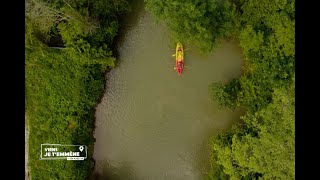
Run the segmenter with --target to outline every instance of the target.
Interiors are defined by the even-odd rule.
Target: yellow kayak
[[[181,43],[179,42],[178,41],[176,48],[176,69],[179,76],[182,74],[184,66],[184,58],[183,47]]]

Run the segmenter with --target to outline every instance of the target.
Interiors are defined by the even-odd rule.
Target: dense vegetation
[[[237,40],[243,50],[244,60],[243,74],[239,79],[235,79],[227,84],[215,83],[210,87],[213,99],[217,99],[221,106],[230,108],[241,107],[246,108],[246,114],[242,118],[242,123],[234,125],[232,129],[212,138],[211,145],[211,171],[207,179],[294,179],[295,172],[294,168],[295,146],[294,109],[295,57],[294,47],[295,25],[295,2],[291,0],[278,1],[274,0],[261,1],[253,0],[228,1],[224,0],[187,1],[171,0],[148,0],[146,7],[158,20],[165,20],[178,41],[195,44],[204,51],[211,51],[221,38],[233,38]]]
[[[213,49],[217,45],[217,41],[222,38],[230,37],[234,22],[233,22],[235,15],[235,7],[231,5],[228,1],[202,0],[148,0],[145,7],[155,16],[157,20],[165,20],[169,27],[172,31],[176,40],[178,40],[184,43],[194,44],[202,50],[202,51],[207,52]]]
[[[295,55],[294,51],[295,21],[295,2],[291,0],[269,0],[265,1],[251,0],[230,1],[224,0],[147,0],[146,7],[157,19],[166,21],[176,40],[189,44],[193,44],[206,52],[211,52],[221,39],[230,38],[236,39],[243,51],[245,61],[242,76],[226,84],[214,83],[210,88],[213,97],[225,108],[245,107],[246,111],[241,123],[235,125],[229,130],[212,138],[210,145],[211,149],[211,170],[207,179],[294,179],[295,136],[294,121]],[[93,142],[92,134],[93,126],[93,110],[103,90],[104,72],[116,64],[110,48],[119,27],[118,16],[129,10],[128,0],[57,0],[53,1],[35,0],[26,0],[25,64],[26,70],[26,112],[30,131],[29,144],[29,162],[32,179],[86,179],[90,171]],[[84,144],[89,148],[89,159],[83,162],[67,161],[39,161],[41,143]]]
[[[56,0],[52,1],[34,0],[25,0],[26,10],[25,52],[26,86],[26,113],[30,132],[29,143],[29,162],[31,179],[87,179],[92,165],[93,139],[92,135],[94,126],[94,108],[102,93],[104,85],[104,71],[115,66],[115,59],[110,48],[119,28],[118,16],[129,10],[129,4],[127,0]],[[63,144],[82,144],[88,146],[88,159],[84,161],[68,161],[64,160],[44,161],[39,160],[40,154],[40,147],[42,143]]]
[[[294,143],[295,136],[294,117],[294,83],[288,88],[274,89],[272,96],[272,102],[261,110],[253,113],[247,113],[243,118],[243,123],[235,125],[231,130],[212,139],[211,143],[212,151],[211,163],[213,167],[210,175],[211,179],[218,179],[217,176],[219,176],[223,179],[255,179],[260,176],[263,179],[294,179],[295,172],[294,167],[295,150]],[[220,168],[220,172],[216,170]]]

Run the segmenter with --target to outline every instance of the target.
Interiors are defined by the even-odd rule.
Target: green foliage
[[[232,108],[236,106],[234,103],[236,102],[236,98],[238,98],[235,96],[238,90],[239,86],[239,81],[234,79],[228,86],[225,86],[219,83],[213,83],[210,87],[211,98],[218,101],[220,106],[218,107],[220,108],[225,107]]]
[[[50,35],[51,27],[56,23],[57,23],[61,16],[58,12],[51,8],[50,8],[48,3],[42,1],[32,0],[27,0],[25,1],[26,11],[26,26],[29,28],[33,28],[32,31],[36,31],[37,33],[41,33],[41,35],[47,40],[49,39]]]
[[[246,63],[250,66],[250,71],[244,73],[239,80],[240,87],[238,87],[236,92],[232,92],[232,97],[236,96],[236,102],[232,104],[245,106],[249,111],[256,111],[261,109],[270,103],[270,99],[274,88],[284,87],[291,83],[294,76],[294,19],[292,19],[292,13],[294,13],[294,8],[292,11],[292,2],[282,1],[269,1],[260,2],[249,0],[248,1],[244,1],[241,7],[242,13],[239,12],[239,20],[243,26],[239,33],[238,38],[244,54]],[[221,99],[223,93],[216,93],[217,99]],[[225,89],[229,89],[234,85],[231,83],[226,85]],[[225,104],[222,100],[220,104]]]
[[[244,52],[242,53],[247,54],[250,52],[254,53],[258,53],[260,49],[264,42],[263,37],[263,32],[260,31],[257,33],[254,31],[252,26],[251,25],[247,25],[244,30],[242,30],[239,37],[240,41],[240,46],[243,48]]]
[[[294,127],[294,89],[295,75],[294,30],[295,26],[294,13],[294,1],[281,1],[271,0],[265,1],[243,0],[239,5],[237,16],[241,28],[236,36],[239,41],[244,53],[246,67],[243,74],[238,80],[234,80],[228,84],[224,85],[217,83],[213,84],[212,93],[213,99],[218,100],[221,106],[228,107],[242,106],[247,110],[247,114],[242,117],[243,123],[235,125],[227,132],[213,138],[210,145],[212,150],[211,155],[211,162],[212,168],[210,176],[217,179],[222,173],[230,179],[294,179],[294,158],[295,154],[294,147],[295,142],[294,139],[295,134]]]
[[[292,0],[287,0],[283,1],[271,0],[259,2],[252,0],[245,0],[241,8],[243,13],[241,14],[240,21],[247,26],[253,27],[256,32],[262,31],[265,35],[265,40],[268,45],[268,49],[270,49],[276,56],[283,57],[285,56],[288,57],[294,56],[295,33],[295,19],[294,21],[295,8],[294,10],[295,2]],[[248,29],[243,29],[243,31],[248,31]],[[247,44],[246,42],[242,44]],[[244,40],[244,38],[241,39]]]
[[[26,113],[30,131],[29,142],[29,163],[32,179],[87,179],[91,169],[92,160],[94,117],[94,108],[104,88],[104,74],[106,70],[115,66],[115,60],[109,47],[117,32],[117,16],[129,9],[127,1],[86,1],[64,0],[56,1],[26,0],[26,29],[25,33],[26,39],[25,59],[26,79]],[[40,161],[40,145],[44,143],[67,144],[86,144],[89,149],[88,159],[84,161]],[[63,49],[57,50],[48,47],[52,46],[60,46],[53,41],[54,38],[63,43]],[[108,13],[101,11],[94,11],[99,7],[109,7]]]
[[[114,38],[117,34],[117,32],[120,26],[118,22],[118,15],[127,12],[131,10],[131,8],[128,0],[111,0],[113,1],[107,0],[92,0],[92,2],[88,9],[91,16],[95,19],[99,19],[101,23],[100,24],[99,31],[93,36],[88,37],[87,40],[93,44],[98,44],[99,46],[103,46],[103,44],[111,44]]]
[[[48,179],[49,177],[53,179],[72,179],[76,177],[79,179],[85,179],[89,170],[89,160],[82,162],[83,169],[79,169],[74,166],[79,162],[51,161],[39,161],[40,153],[39,148],[41,143],[51,143],[72,144],[77,143],[91,145],[93,141],[88,134],[92,132],[91,126],[92,122],[90,116],[93,112],[89,107],[93,107],[97,100],[103,89],[103,74],[93,74],[84,66],[74,63],[71,58],[78,58],[69,56],[62,52],[49,51],[42,55],[35,52],[26,54],[26,86],[27,114],[28,122],[30,127],[29,148],[29,164],[31,168],[31,175],[33,179]],[[75,139],[78,133],[78,131],[88,133],[86,137]]]
[[[287,89],[283,88],[275,90],[272,97],[273,99],[269,105],[263,109],[254,113],[249,113],[242,117],[243,123],[236,126],[226,134],[221,134],[217,137],[213,138],[211,144],[213,161],[217,164],[223,166],[223,172],[228,175],[232,179],[239,179],[242,177],[249,177],[253,180],[255,176],[259,176],[263,179],[294,179],[295,137],[294,116],[295,118],[294,108],[295,104],[294,99],[294,85],[291,85],[291,87]]]
[[[185,43],[194,44],[199,47],[202,51],[207,52],[212,50],[215,46],[217,40],[227,37],[231,34],[231,30],[234,25],[233,21],[235,14],[235,7],[231,5],[228,1],[210,0],[204,0],[206,1],[198,0],[194,1],[194,0],[181,1],[171,0],[148,0],[146,3],[146,9],[152,13],[158,20],[165,20],[177,40]]]

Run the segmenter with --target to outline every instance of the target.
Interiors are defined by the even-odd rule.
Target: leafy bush
[[[228,37],[231,33],[232,28],[234,24],[233,20],[235,15],[235,7],[231,5],[228,1],[208,0],[189,0],[185,1],[167,0],[148,0],[146,3],[146,9],[152,13],[156,18],[158,20],[164,20],[168,25],[174,35],[176,40],[187,43],[194,44],[198,47],[204,52],[208,52],[212,50],[215,46],[218,40],[222,38]]]
[[[295,118],[294,108],[295,104],[294,99],[294,84],[288,89],[283,88],[274,90],[272,102],[267,106],[261,110],[254,113],[249,113],[242,117],[243,121],[243,124],[236,125],[233,129],[226,133],[213,138],[211,144],[212,151],[211,155],[212,160],[212,164],[223,166],[222,172],[230,178],[228,179],[239,179],[245,177],[251,179],[255,179],[258,177],[265,179],[294,179],[295,173],[294,169],[295,149],[295,137],[294,116]],[[218,171],[216,177],[221,171]]]
[[[32,179],[87,179],[91,169],[93,145],[94,140],[92,135],[94,126],[94,109],[103,91],[104,85],[104,72],[115,65],[115,60],[109,47],[117,32],[118,26],[113,25],[118,23],[117,16],[129,9],[127,1],[82,1],[64,0],[56,1],[26,0],[26,47],[25,52],[26,62],[26,113],[29,126],[29,163]],[[40,153],[39,148],[42,143],[67,144],[83,144],[88,146],[88,159],[84,161],[39,161]],[[108,13],[100,11],[92,13],[98,6],[94,3],[98,3],[101,8],[109,7]],[[54,38],[63,44],[60,50],[52,49],[51,46],[60,46],[56,42],[52,42]],[[113,31],[104,31],[111,28]],[[108,39],[97,39],[96,37]]]
[[[243,107],[247,110],[247,114],[242,117],[244,123],[235,125],[232,129],[225,133],[213,138],[211,143],[212,153],[212,158],[211,162],[212,166],[212,177],[217,177],[222,173],[230,179],[294,179],[294,158],[295,154],[294,147],[294,88],[295,76],[294,29],[295,25],[294,14],[294,1],[277,1],[273,0],[263,1],[245,0],[238,4],[240,6],[237,17],[242,27],[238,33],[237,38],[240,42],[245,58],[246,69],[242,76],[238,79],[236,85],[232,82],[226,85],[215,83],[212,91],[214,99],[217,99],[222,106],[226,107],[239,106]],[[215,171],[215,167],[221,168]],[[230,89],[235,89],[235,91],[230,91]]]

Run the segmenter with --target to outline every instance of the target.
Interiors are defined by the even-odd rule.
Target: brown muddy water
[[[95,134],[96,142],[94,147],[95,171],[102,179],[113,179],[162,180],[166,179],[179,180],[195,180],[202,179],[209,167],[209,158],[208,141],[211,136],[229,128],[236,121],[240,119],[241,111],[219,110],[216,102],[210,101],[208,86],[214,82],[226,82],[241,75],[242,57],[241,50],[235,41],[225,41],[212,54],[202,55],[195,49],[191,48],[185,52],[185,70],[180,78],[173,68],[175,62],[172,56],[175,51],[175,42],[169,39],[169,32],[163,24],[156,24],[152,16],[144,10],[144,3],[134,6],[133,11],[125,18],[118,42],[119,59],[120,63],[106,75],[107,79],[106,90],[101,102],[96,109],[96,125]]]

